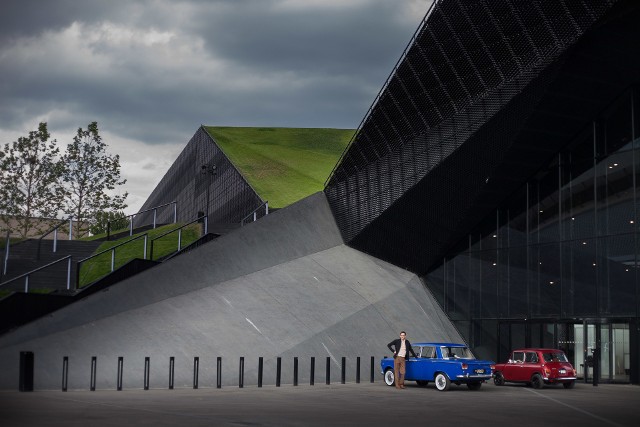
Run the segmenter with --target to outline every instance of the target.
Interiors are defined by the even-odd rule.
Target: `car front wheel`
[[[500,372],[496,372],[494,376],[494,384],[497,386],[501,386],[505,384],[505,380],[503,374]]]
[[[444,374],[442,373],[438,373],[435,378],[435,382],[436,388],[440,391],[446,391],[449,389],[450,385],[450,381],[448,377]]]
[[[575,384],[575,381],[569,381],[571,382],[567,382],[563,383],[564,388],[566,389],[570,389],[574,388]]]
[[[395,382],[394,371],[391,369],[387,369],[384,374],[384,380],[385,384],[389,386],[393,386]]]
[[[542,378],[539,373],[538,375],[537,373],[533,375],[531,379],[531,384],[534,389],[541,389],[544,383]]]

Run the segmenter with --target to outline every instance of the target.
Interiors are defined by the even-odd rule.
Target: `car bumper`
[[[461,374],[456,376],[456,379],[461,380],[488,380],[492,378],[491,374],[474,375],[468,374]]]
[[[543,378],[544,381],[550,383],[560,383],[564,382],[573,381],[577,380],[577,377],[560,377],[558,378]]]

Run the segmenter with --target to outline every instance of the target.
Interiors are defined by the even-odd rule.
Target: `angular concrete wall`
[[[395,338],[399,329],[405,329],[413,340],[461,341],[460,337],[416,276],[344,245],[323,194],[319,193],[164,264],[27,325],[0,338],[0,389],[17,389],[19,351],[35,352],[35,389],[59,389],[61,384],[63,356],[69,356],[69,389],[89,389],[91,356],[97,356],[97,388],[116,388],[117,357],[124,357],[123,384],[125,388],[141,388],[143,384],[144,358],[151,357],[150,387],[168,387],[169,357],[175,357],[175,387],[191,387],[193,379],[193,357],[200,357],[200,386],[216,386],[216,357],[222,357],[222,380],[225,385],[238,384],[238,357],[245,357],[245,384],[256,384],[258,356],[265,357],[264,384],[274,384],[276,357],[282,357],[282,383],[292,383],[293,356],[299,358],[299,382],[309,382],[310,357],[316,357],[316,382],[324,382],[326,357],[331,365],[332,381],[339,381],[341,357],[347,357],[347,380],[354,380],[356,356],[362,357],[362,377],[368,378],[371,356],[375,356],[376,366],[381,356],[389,354],[385,344]]]

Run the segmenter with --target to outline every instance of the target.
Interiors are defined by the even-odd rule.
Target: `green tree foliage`
[[[42,233],[48,229],[54,221],[42,221],[41,218],[55,218],[60,211],[63,195],[56,183],[62,172],[61,164],[57,159],[59,152],[55,140],[51,140],[46,123],[40,123],[37,131],[32,131],[25,137],[21,137],[12,143],[5,144],[0,151],[0,215],[3,224],[13,232],[17,232],[21,237],[25,237],[29,234]]]
[[[60,190],[66,194],[63,210],[65,214],[73,216],[75,225],[74,236],[81,237],[88,234],[89,228],[88,224],[96,224],[98,216],[104,213],[121,211],[127,207],[125,200],[128,194],[118,195],[113,194],[117,186],[125,184],[126,180],[120,178],[120,164],[118,155],[111,155],[106,152],[107,145],[103,142],[99,132],[97,122],[91,122],[85,130],[79,128],[73,142],[68,145],[61,159],[64,166],[61,176]]]
[[[90,231],[92,235],[102,234],[107,232],[108,225],[110,222],[110,230],[113,231],[125,229],[129,227],[129,220],[122,211],[110,211],[106,212],[102,211],[97,213],[95,217],[95,222],[90,227]]]

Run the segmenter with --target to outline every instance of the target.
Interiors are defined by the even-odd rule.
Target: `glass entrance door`
[[[629,323],[599,323],[586,321],[582,324],[571,325],[574,331],[575,341],[575,366],[579,378],[587,378],[587,382],[593,382],[593,376],[597,374],[599,382],[630,382],[630,354]]]
[[[611,380],[617,382],[630,382],[630,348],[629,325],[628,323],[612,323],[610,333],[611,353],[610,357],[611,363]]]

